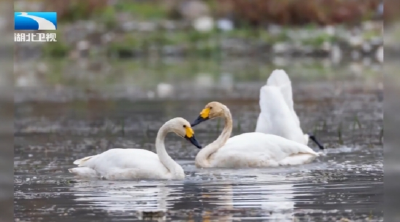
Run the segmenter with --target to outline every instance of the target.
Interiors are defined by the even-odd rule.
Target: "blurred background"
[[[57,43],[14,43],[14,116],[14,183],[15,207],[14,216],[22,221],[51,221],[63,214],[65,221],[84,218],[98,221],[132,217],[124,211],[135,212],[142,208],[167,209],[166,218],[180,220],[214,219],[221,215],[229,218],[252,216],[267,218],[279,215],[320,221],[325,218],[383,221],[383,63],[384,59],[383,38],[383,21],[395,19],[400,1],[386,1],[383,14],[383,1],[379,0],[109,0],[64,1],[43,0],[14,0],[14,11],[54,11],[58,13]],[[186,169],[188,179],[182,183],[165,184],[156,182],[147,184],[124,183],[111,186],[107,183],[81,183],[66,172],[75,159],[102,152],[113,147],[140,147],[154,151],[154,139],[160,125],[172,117],[181,116],[191,121],[208,101],[217,100],[226,104],[231,109],[235,125],[233,135],[254,131],[259,111],[258,101],[259,90],[273,70],[278,68],[286,70],[292,81],[296,111],[300,118],[303,131],[315,133],[328,148],[329,155],[313,165],[280,171],[259,171],[255,179],[247,176],[255,172],[236,173],[210,173],[193,169],[193,160],[198,150],[177,138],[167,140],[168,153]],[[195,128],[197,138],[203,144],[207,144],[217,137],[222,127],[220,121],[210,121]],[[394,56],[399,48],[395,40],[400,38],[400,28],[394,25],[389,39],[385,39],[385,53]],[[229,201],[221,197],[221,191],[228,193]],[[275,179],[270,179],[270,173],[280,175]],[[285,207],[274,210],[273,204]],[[128,190],[127,198],[120,190]],[[273,199],[278,195],[284,199]],[[248,193],[264,194],[255,196]],[[154,208],[152,202],[159,204]]]
[[[71,87],[77,88],[86,94],[85,90],[102,94],[118,91],[128,97],[130,92],[153,95],[159,82],[172,83],[179,79],[197,78],[206,81],[228,78],[232,79],[239,78],[265,77],[275,67],[293,66],[297,64],[303,68],[313,67],[318,72],[332,72],[334,66],[346,67],[361,74],[365,70],[377,69],[383,61],[383,6],[381,0],[340,0],[330,1],[310,0],[306,1],[284,0],[252,1],[240,0],[208,1],[192,0],[156,0],[114,1],[110,0],[80,1],[58,1],[33,0],[14,2],[15,11],[56,11],[58,15],[57,43],[16,43],[14,50],[16,86],[25,89],[40,86],[41,91],[44,87],[51,87],[55,91],[67,90]],[[108,87],[108,92],[103,91],[103,87]]]

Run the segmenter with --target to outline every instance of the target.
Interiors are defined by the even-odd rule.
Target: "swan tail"
[[[74,161],[73,164],[80,166],[82,166],[85,162],[89,160],[93,157],[95,156],[89,156],[87,157],[83,157],[85,158],[79,159]]]
[[[75,167],[77,168],[72,168],[68,169],[69,172],[74,174],[80,177],[87,178],[94,178],[98,177],[98,175],[96,171],[90,168],[86,167]]]

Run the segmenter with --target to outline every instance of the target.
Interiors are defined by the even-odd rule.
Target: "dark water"
[[[383,221],[383,162],[382,129],[383,125],[381,75],[379,69],[366,69],[360,74],[354,73],[354,67],[348,66],[337,69],[337,75],[332,75],[336,69],[308,68],[314,72],[289,71],[294,87],[295,108],[305,132],[314,132],[327,147],[326,154],[310,164],[294,167],[228,170],[216,169],[195,169],[194,159],[198,149],[174,135],[166,137],[167,152],[185,169],[186,179],[182,181],[130,181],[78,180],[67,172],[75,159],[102,152],[113,147],[140,147],[154,151],[154,141],[158,128],[168,119],[178,116],[193,120],[208,101],[217,100],[227,105],[231,110],[234,120],[234,134],[254,131],[258,113],[258,90],[265,82],[273,67],[258,66],[264,70],[246,77],[239,68],[237,72],[217,74],[209,80],[200,73],[182,77],[170,74],[159,81],[152,73],[142,81],[143,86],[131,91],[121,90],[120,83],[111,83],[106,87],[95,85],[88,90],[82,85],[74,86],[80,80],[68,81],[59,92],[54,82],[17,89],[15,111],[15,154],[14,161],[15,183],[15,218],[21,221],[138,221],[146,219],[156,221],[170,220],[177,221],[231,221],[235,220],[274,221],[338,221],[347,219],[362,221]],[[205,145],[217,138],[222,128],[222,123],[217,120],[213,120],[194,128],[198,140]],[[284,68],[296,71],[296,67],[289,66]],[[161,81],[171,85],[157,85]]]

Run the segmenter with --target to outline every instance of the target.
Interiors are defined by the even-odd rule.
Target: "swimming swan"
[[[69,172],[73,173],[81,177],[87,177],[91,178],[96,177],[102,177],[109,180],[145,179],[183,179],[185,176],[184,172],[181,166],[172,159],[167,153],[164,146],[164,139],[169,132],[173,132],[179,136],[184,137],[197,147],[202,148],[194,136],[194,132],[188,121],[179,117],[167,121],[159,130],[157,135],[155,144],[157,153],[142,149],[123,149],[119,148],[111,149],[97,155],[86,157],[73,162],[80,167],[69,169]]]
[[[225,120],[225,125],[221,134],[216,140],[200,150],[195,159],[196,167],[205,168],[215,167],[224,168],[268,167],[288,165],[296,165],[308,163],[315,159],[319,155],[306,145],[293,141],[284,138],[279,136],[257,132],[246,133],[229,138],[232,131],[232,119],[230,111],[226,106],[218,102],[209,102],[201,112],[199,116],[191,125],[192,127],[209,119],[221,117]]]
[[[274,70],[268,79],[266,84],[260,90],[260,99],[259,103],[261,111],[258,118],[255,132],[261,132],[261,133],[277,135],[306,145],[308,144],[309,138],[315,142],[321,150],[325,147],[311,134],[304,134],[301,128],[299,119],[293,107],[292,91],[291,82],[288,76],[284,70]]]

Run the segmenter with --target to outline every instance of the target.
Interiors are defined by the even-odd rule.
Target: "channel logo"
[[[15,12],[14,15],[14,29],[17,30],[56,30],[57,26],[57,13],[55,12]]]

